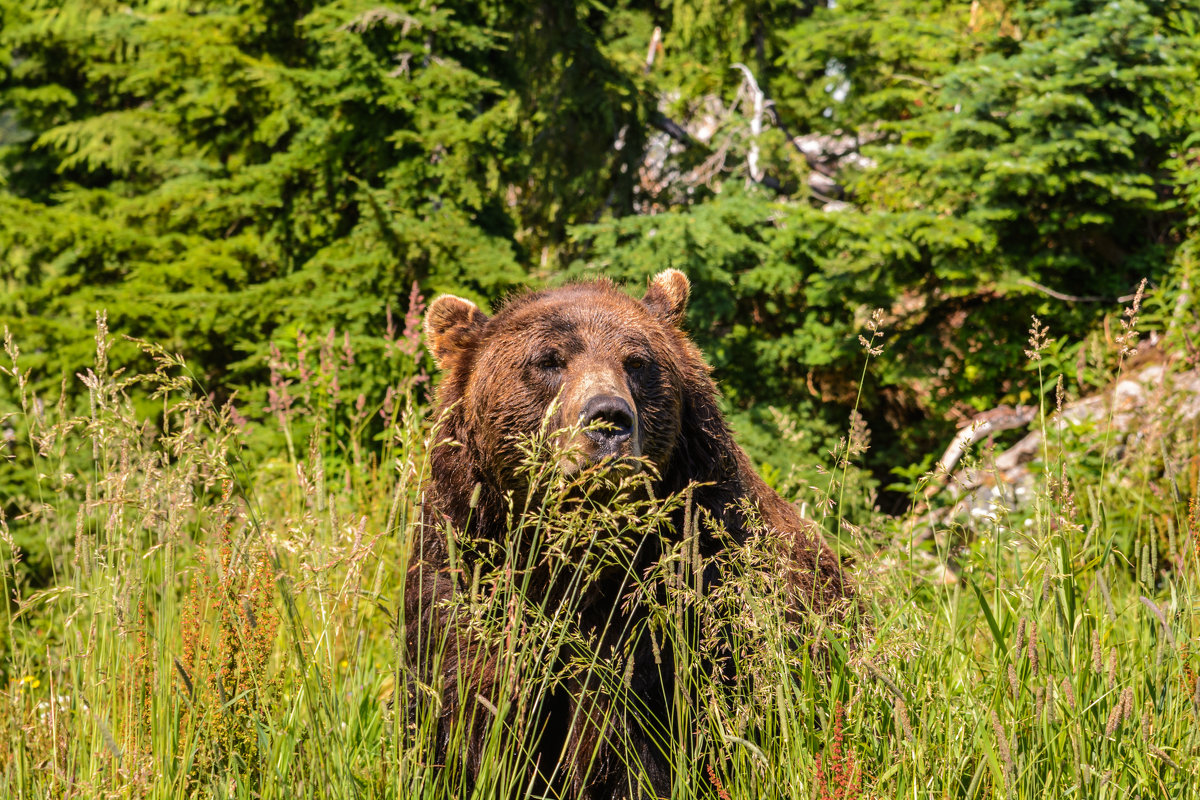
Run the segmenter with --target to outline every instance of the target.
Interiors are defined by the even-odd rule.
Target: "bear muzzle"
[[[641,444],[637,421],[637,412],[630,400],[615,394],[603,393],[591,396],[583,404],[578,416],[578,425],[584,430],[575,443],[577,450],[571,466],[567,469],[569,473],[610,461],[620,464],[635,472],[640,468]]]
[[[598,452],[607,451],[604,455],[615,455],[619,449],[634,437],[634,412],[629,403],[622,398],[611,395],[595,396],[587,402],[580,414],[580,425],[585,428],[584,435],[593,442]]]

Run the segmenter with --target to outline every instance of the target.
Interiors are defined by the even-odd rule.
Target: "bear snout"
[[[629,457],[638,458],[641,454],[641,445],[638,433],[637,413],[630,400],[610,391],[601,390],[587,398],[581,405],[578,415],[578,425],[585,429],[576,441],[580,449],[581,462],[573,465],[578,468],[609,460]]]
[[[580,415],[580,425],[589,428],[585,433],[587,437],[601,447],[608,448],[617,446],[629,440],[633,433],[634,419],[633,410],[623,398],[611,395],[603,395],[591,398],[585,405]]]

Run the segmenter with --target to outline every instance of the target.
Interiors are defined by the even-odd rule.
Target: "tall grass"
[[[1131,438],[1111,429],[1078,431],[1043,421],[1046,445],[1036,496],[1026,510],[1004,509],[972,523],[946,522],[923,543],[913,541],[911,520],[879,517],[849,531],[873,635],[855,648],[840,634],[789,616],[778,553],[768,532],[715,557],[732,578],[713,590],[697,591],[706,563],[695,549],[697,518],[681,540],[661,540],[662,519],[688,496],[589,505],[546,456],[547,438],[528,441],[530,482],[544,487],[505,543],[455,542],[450,558],[477,565],[447,607],[497,659],[496,688],[480,700],[469,681],[446,687],[417,667],[407,646],[402,586],[420,562],[416,532],[430,431],[414,404],[389,394],[383,443],[373,442],[366,424],[339,424],[319,407],[302,419],[277,396],[273,419],[287,431],[287,450],[246,467],[239,415],[204,398],[179,358],[145,344],[158,369],[147,376],[116,373],[108,365],[109,337],[101,317],[95,364],[83,374],[90,405],[82,416],[33,394],[16,344],[7,338],[5,375],[19,403],[0,413],[15,436],[7,454],[38,465],[37,495],[4,501],[18,513],[0,522],[4,607],[0,710],[0,795],[7,797],[451,798],[469,795],[460,746],[477,725],[489,731],[473,796],[530,796],[529,761],[541,744],[533,724],[539,704],[566,685],[594,687],[587,712],[612,720],[642,712],[621,665],[571,622],[590,582],[619,572],[646,611],[642,633],[674,653],[675,697],[661,746],[677,775],[671,798],[1036,797],[1200,797],[1200,646],[1200,509],[1197,505],[1195,424],[1179,425],[1166,410]],[[48,583],[30,586],[18,540],[43,541],[52,565]],[[459,633],[426,625],[417,658],[443,659]],[[805,499],[839,527],[842,486]],[[633,550],[652,539],[662,550],[651,570],[629,573]],[[446,691],[463,693],[456,717],[443,727]],[[154,410],[138,409],[130,399],[134,387],[155,397]],[[528,582],[537,571],[556,591],[531,594]],[[736,663],[732,678],[713,668],[724,657]],[[445,764],[436,738],[449,730]]]

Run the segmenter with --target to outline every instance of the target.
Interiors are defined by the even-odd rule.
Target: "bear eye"
[[[535,366],[541,370],[550,371],[556,371],[562,369],[565,365],[560,355],[555,352],[547,352],[538,357],[535,362]]]
[[[640,370],[647,366],[647,360],[643,357],[639,355],[632,355],[625,359],[625,367],[627,371],[635,371]]]

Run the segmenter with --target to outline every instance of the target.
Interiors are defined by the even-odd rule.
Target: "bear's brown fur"
[[[465,635],[449,635],[440,660],[430,657],[429,635],[457,629],[451,604],[442,602],[467,588],[471,564],[449,570],[448,528],[466,540],[504,542],[510,530],[509,508],[521,508],[524,485],[519,440],[539,431],[549,410],[558,409],[548,426],[555,430],[577,423],[600,423],[571,442],[566,472],[598,463],[646,463],[656,498],[694,486],[691,502],[714,522],[701,534],[700,553],[710,558],[728,542],[712,533],[715,528],[741,544],[749,535],[746,505],[787,545],[792,566],[785,577],[799,605],[819,615],[844,614],[854,592],[837,556],[793,508],[764,483],[733,436],[717,406],[718,393],[700,352],[680,328],[690,289],[684,274],[670,269],[656,276],[639,302],[605,280],[524,294],[510,300],[490,319],[468,300],[444,295],[433,302],[426,317],[427,342],[445,375],[438,392],[439,443],[433,448],[422,527],[406,587],[406,629],[409,663],[422,683],[441,687],[441,758],[462,759],[468,783],[479,772],[485,725],[470,726],[462,752],[446,754],[452,722],[471,704],[470,715],[486,718],[500,701],[494,694],[495,668],[487,647]],[[567,683],[539,705],[533,781],[551,797],[633,798],[648,790],[662,796],[670,793],[671,767],[662,754],[662,733],[673,695],[671,652],[659,652],[659,643],[628,642],[629,624],[612,624],[613,617],[637,616],[625,582],[599,583],[574,610],[573,624],[596,635],[601,658],[630,658],[628,685],[643,707],[639,722],[618,714],[603,724],[578,705],[596,689],[584,679]],[[662,548],[638,548],[635,569],[655,562]],[[680,509],[663,540],[681,537],[684,512]],[[630,774],[631,758],[641,762],[642,789]],[[720,582],[720,574],[705,574],[705,586]],[[532,592],[550,590],[535,583]]]

